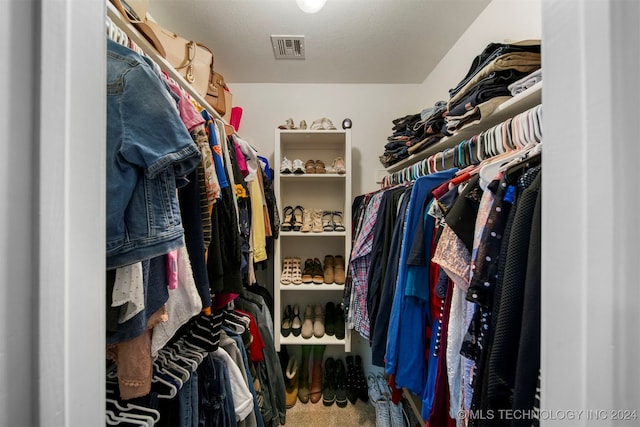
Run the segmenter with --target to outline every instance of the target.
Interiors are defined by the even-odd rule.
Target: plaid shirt
[[[366,207],[364,214],[362,223],[351,253],[349,265],[352,277],[352,297],[350,303],[350,321],[354,328],[363,338],[370,339],[370,325],[367,307],[368,278],[371,259],[372,246],[374,235],[374,227],[376,222],[381,200],[384,192],[381,191],[373,195]]]

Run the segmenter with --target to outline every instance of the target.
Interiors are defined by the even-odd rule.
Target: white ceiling
[[[216,69],[231,83],[421,83],[460,36],[491,0],[328,0],[324,8],[316,14],[306,14],[297,7],[295,0],[150,0],[149,14],[165,27],[186,38],[203,43],[214,51]],[[273,35],[305,35],[306,60],[275,60],[269,37]]]

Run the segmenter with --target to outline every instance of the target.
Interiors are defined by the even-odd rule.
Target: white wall
[[[415,110],[432,106],[436,101],[449,99],[448,90],[454,87],[464,78],[470,67],[473,58],[481,52],[490,42],[502,42],[506,40],[514,41],[530,39],[540,39],[542,31],[541,12],[541,0],[493,0],[470,26],[420,86]]]
[[[288,118],[292,117],[297,127],[303,118],[309,127],[315,119],[327,116],[337,128],[341,127],[342,120],[347,117],[352,120],[353,182],[352,192],[354,196],[377,189],[376,178],[376,170],[384,168],[377,157],[383,153],[387,135],[391,135],[392,120],[403,115],[414,113],[416,85],[298,84],[231,84],[234,105],[243,107],[243,115],[239,134],[267,157],[273,160],[274,144],[274,129]],[[330,163],[334,159],[319,159]]]

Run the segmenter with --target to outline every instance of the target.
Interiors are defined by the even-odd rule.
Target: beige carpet
[[[311,403],[304,404],[298,401],[293,408],[287,410],[286,415],[286,426],[291,427],[310,427],[314,426],[329,427],[349,427],[353,426],[364,427],[375,427],[375,408],[370,404],[359,400],[354,404],[348,403],[345,408],[340,408],[334,404],[328,407],[323,405],[321,401],[315,404]]]

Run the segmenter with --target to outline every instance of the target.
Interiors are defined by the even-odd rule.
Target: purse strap
[[[128,4],[125,0],[110,0],[110,1],[122,16],[129,24],[133,25],[162,57],[166,58],[166,52],[161,42],[158,38],[153,29],[146,23],[146,16],[139,16],[135,9]]]

